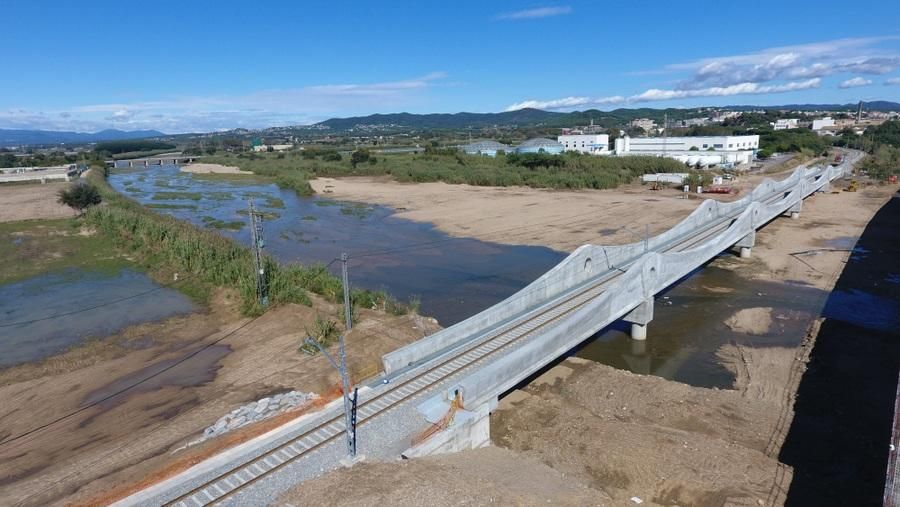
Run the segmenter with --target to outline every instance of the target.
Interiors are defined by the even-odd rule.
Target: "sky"
[[[744,104],[839,103],[878,100],[900,101],[900,1],[870,0],[866,2],[798,1],[713,2],[671,1],[615,2],[577,1],[543,2],[421,0],[416,2],[286,1],[103,1],[3,0],[0,15],[0,128],[93,131],[109,128],[125,130],[152,129],[173,133],[309,124],[329,118],[392,112],[494,112],[530,107],[561,111],[626,107],[688,107]]]

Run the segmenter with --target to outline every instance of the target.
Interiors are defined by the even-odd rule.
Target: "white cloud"
[[[536,100],[528,100],[513,104],[507,107],[505,111],[512,111],[526,108],[547,109],[552,110],[573,108],[583,106],[594,106],[621,103],[625,101],[625,97],[619,96],[597,98],[585,97],[568,97],[557,99],[544,101]]]
[[[871,80],[860,77],[859,76],[846,80],[842,82],[837,86],[842,89],[866,86],[873,84]]]
[[[900,77],[896,77],[892,78],[889,78],[884,81],[884,85],[889,86],[896,85],[900,85]]]
[[[719,97],[739,95],[751,95],[781,93],[811,89],[821,87],[821,78],[813,78],[805,81],[797,81],[771,85],[762,85],[758,83],[747,82],[721,87],[711,87],[699,89],[678,89],[672,90],[650,89],[640,94],[629,97],[628,102],[644,102],[703,97]]]
[[[375,110],[403,108],[419,104],[428,89],[448,76],[443,72],[433,72],[422,76],[404,80],[369,83],[326,84],[287,89],[265,90],[242,95],[226,95],[176,98],[128,103],[107,103],[74,105],[49,113],[19,109],[0,111],[0,128],[94,131],[114,126],[121,129],[156,129],[169,133],[222,130],[240,127],[249,128],[306,124],[339,114],[357,114]]]
[[[649,89],[641,93],[627,97],[615,96],[598,98],[582,97],[571,97],[549,100],[528,100],[510,105],[505,109],[509,111],[528,107],[542,109],[571,109],[576,107],[593,106],[613,104],[627,104],[704,97],[719,97],[739,95],[752,95],[782,93],[812,89],[821,87],[821,78],[813,78],[808,80],[766,85],[748,82],[722,87],[712,87],[686,90],[680,89]]]
[[[707,58],[685,63],[668,65],[665,69],[671,72],[691,72],[690,76],[676,86],[680,89],[704,88],[712,86],[726,86],[748,82],[761,83],[770,81],[813,78],[845,73],[876,75],[888,73],[900,67],[900,55],[890,52],[884,52],[876,47],[879,43],[898,39],[897,35],[885,37],[849,38],[791,46],[770,48],[747,54]]]
[[[560,7],[543,7],[512,12],[501,14],[496,17],[499,19],[511,20],[534,19],[543,18],[568,14],[572,12],[572,8],[568,6],[562,6]]]

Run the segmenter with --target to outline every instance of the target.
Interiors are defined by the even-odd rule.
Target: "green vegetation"
[[[34,220],[0,223],[0,265],[14,268],[0,270],[0,284],[12,283],[44,273],[69,268],[115,271],[129,264],[117,250],[112,239],[91,234],[90,230],[82,228],[82,219],[57,219],[55,220]]]
[[[198,205],[184,204],[155,203],[149,203],[144,206],[151,209],[179,209],[194,210],[198,209]]]
[[[248,315],[258,315],[262,310],[256,302],[253,262],[250,250],[235,241],[167,215],[158,214],[114,191],[105,180],[103,171],[92,171],[89,177],[97,187],[107,206],[90,208],[83,219],[98,231],[104,239],[131,253],[150,265],[159,266],[189,274],[196,293],[208,293],[211,286],[232,287],[239,289],[242,311]],[[296,264],[282,265],[267,256],[264,261],[268,282],[270,304],[275,305],[290,302],[311,305],[307,291],[318,294],[333,302],[339,302],[342,297],[342,283],[322,265],[306,266]],[[405,312],[407,307],[394,301],[384,293],[365,290],[352,290],[351,300],[355,304],[377,301],[384,305],[389,301]]]
[[[873,178],[879,180],[884,180],[892,176],[900,174],[900,121],[889,121],[866,131],[864,138],[869,154],[862,163],[861,167]]]
[[[59,191],[59,202],[72,208],[81,214],[88,208],[100,204],[102,198],[97,188],[92,184],[79,181],[71,185],[67,188]]]
[[[324,319],[318,314],[313,324],[312,329],[305,329],[305,335],[301,339],[300,351],[308,355],[314,355],[319,352],[318,348],[313,345],[305,343],[307,337],[315,341],[324,348],[326,348],[336,341],[340,334],[337,322],[331,319]]]
[[[207,227],[223,230],[230,230],[234,231],[241,230],[245,224],[243,221],[225,221],[209,216],[205,216],[201,219]]]
[[[131,152],[145,152],[176,149],[176,145],[162,141],[146,140],[123,140],[119,141],[110,141],[97,143],[94,149],[95,153],[100,153],[112,155],[123,154]]]
[[[301,220],[308,221],[316,221],[317,219],[317,217],[312,215],[306,215],[302,217]]]
[[[202,198],[202,194],[198,192],[169,191],[168,191],[154,193],[152,200],[191,200],[198,201]]]
[[[451,149],[429,149],[419,154],[387,154],[377,160],[364,150],[354,150],[351,160],[327,161],[319,155],[312,157],[303,152],[294,152],[291,159],[279,159],[267,155],[251,154],[210,158],[209,162],[236,166],[260,175],[274,177],[278,186],[295,190],[299,195],[306,196],[313,193],[308,180],[322,176],[370,176],[389,175],[400,182],[427,182],[438,181],[486,186],[509,186],[520,185],[538,188],[575,189],[587,188],[594,189],[614,188],[646,173],[684,171],[684,165],[674,160],[654,157],[597,157],[570,152],[562,156],[545,154],[512,154],[496,157],[470,156]]]
[[[283,209],[285,208],[285,204],[283,200],[279,198],[269,196],[265,196],[265,206],[270,208]]]

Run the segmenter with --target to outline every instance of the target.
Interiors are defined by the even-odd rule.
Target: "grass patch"
[[[0,223],[0,265],[10,267],[0,271],[0,284],[12,283],[45,273],[70,268],[116,270],[126,267],[129,263],[109,238],[92,235],[86,230],[82,233],[82,222],[77,219],[59,219],[57,220],[35,220]]]
[[[317,217],[312,215],[306,215],[302,217],[301,220],[308,221],[316,221],[317,219]]]
[[[280,218],[281,215],[279,213],[268,211],[262,211],[257,209],[257,215],[261,217],[264,220],[274,220]],[[249,210],[242,209],[237,211],[237,214],[245,216],[249,216]]]
[[[285,204],[282,199],[270,196],[265,196],[265,206],[270,208],[281,209],[285,209]]]
[[[160,203],[150,203],[143,205],[147,208],[154,209],[176,209],[195,210],[199,209],[197,205],[189,204],[182,204]]]
[[[205,216],[201,219],[207,227],[216,229],[236,231],[241,230],[246,224],[242,221],[225,221],[209,216]]]
[[[191,200],[198,201],[202,198],[202,194],[198,192],[190,192],[173,191],[169,192],[156,192],[152,198],[154,200]]]
[[[340,210],[341,214],[349,216],[353,216],[362,219],[369,217],[374,212],[374,208],[368,206],[363,204],[355,203],[354,204],[346,205],[342,206]]]

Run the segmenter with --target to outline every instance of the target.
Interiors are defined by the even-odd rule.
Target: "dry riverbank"
[[[180,165],[179,168],[181,172],[200,174],[236,174],[251,175],[255,173],[248,171],[244,171],[237,167],[218,164],[202,163],[195,162],[190,164]]]
[[[695,193],[685,200],[681,191],[675,188],[654,190],[649,185],[631,184],[608,190],[561,191],[520,187],[490,187],[436,183],[398,183],[386,177],[354,177],[349,178],[319,178],[309,182],[317,193],[338,199],[384,205],[395,209],[397,217],[432,223],[441,230],[451,235],[507,244],[544,246],[567,252],[587,243],[602,244],[618,244],[639,241],[647,234],[654,235],[667,229],[688,215],[701,201]],[[738,199],[765,177],[780,179],[789,176],[787,172],[777,175],[754,174],[743,178],[733,186],[739,192],[731,195],[706,194],[701,197],[729,200]]]

